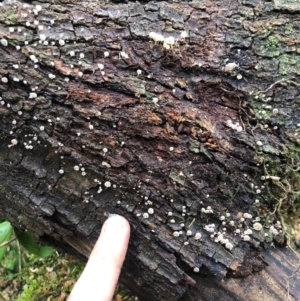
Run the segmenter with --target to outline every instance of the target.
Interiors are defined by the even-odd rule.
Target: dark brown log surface
[[[285,242],[277,212],[287,202],[299,201],[299,155],[300,97],[298,76],[300,72],[300,5],[294,1],[250,1],[130,2],[82,2],[60,0],[30,3],[16,1],[0,2],[0,216],[11,221],[16,227],[30,231],[42,241],[87,257],[108,214],[117,213],[124,215],[131,223],[133,233],[121,280],[144,300],[283,300],[288,294],[286,282],[299,261],[288,249],[265,251],[270,245],[284,246]],[[174,38],[176,43],[165,45],[149,37],[150,32]],[[295,284],[299,276],[297,271],[290,285],[290,300],[300,300]],[[278,259],[287,262],[287,269],[276,265]],[[249,295],[250,288],[258,293]]]

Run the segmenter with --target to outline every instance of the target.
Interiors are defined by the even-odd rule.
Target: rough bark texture
[[[97,238],[102,224],[109,212],[122,214],[131,222],[133,235],[121,280],[138,293],[142,300],[225,300],[223,292],[227,292],[226,300],[250,300],[243,291],[251,282],[254,291],[260,285],[257,278],[266,283],[264,300],[281,300],[287,294],[285,277],[291,276],[292,267],[274,272],[274,257],[264,257],[265,249],[273,243],[285,245],[276,210],[282,209],[287,202],[299,201],[299,179],[296,172],[299,167],[299,147],[300,99],[297,78],[300,72],[299,48],[300,38],[300,5],[292,1],[260,1],[122,2],[80,2],[59,0],[29,4],[17,1],[0,3],[0,102],[0,216],[11,221],[17,227],[28,230],[44,241],[65,249],[70,247],[86,257]],[[175,37],[176,43],[169,49],[149,38],[149,32]],[[288,252],[274,251],[281,260],[290,256],[295,266],[297,261]],[[291,300],[299,300],[299,293],[291,283]],[[261,231],[254,231],[254,222],[264,225]],[[261,300],[261,294],[252,294],[251,300]],[[197,270],[206,277],[198,281]],[[258,275],[253,273],[263,270],[267,264],[272,265]],[[201,233],[201,239],[195,239],[195,233]],[[241,281],[232,277],[247,277]],[[189,37],[180,36],[185,30]]]

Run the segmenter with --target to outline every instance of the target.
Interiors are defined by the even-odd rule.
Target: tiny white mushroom
[[[261,223],[256,222],[256,223],[253,224],[253,226],[254,230],[259,231],[263,230],[261,229],[263,228]]]
[[[165,39],[163,35],[155,33],[156,32],[150,32],[149,35],[149,37],[155,41],[156,42],[164,42]]]
[[[179,237],[180,235],[180,233],[178,231],[174,231],[173,234],[174,237]]]
[[[244,242],[245,241],[250,241],[250,236],[246,235],[243,237]]]
[[[175,40],[173,36],[171,36],[166,38],[165,37],[163,47],[168,50],[175,44]]]
[[[111,182],[107,181],[104,183],[104,186],[108,188],[111,187]]]
[[[277,229],[275,229],[273,225],[272,227],[271,225],[270,230],[273,235],[277,235],[279,233]]]
[[[243,216],[244,218],[248,219],[252,219],[252,215],[248,213],[244,213]]]
[[[8,46],[8,41],[4,38],[1,39],[1,44],[4,46]]]
[[[252,233],[253,233],[251,229],[248,229],[244,231],[244,234],[247,235],[252,235]]]
[[[42,6],[40,5],[36,5],[35,8],[37,12],[40,12],[42,10]]]
[[[202,236],[201,233],[197,232],[194,237],[195,240],[197,240],[201,239]]]
[[[12,139],[11,141],[12,145],[17,145],[18,142],[17,139]]]
[[[154,209],[153,208],[149,208],[148,211],[149,214],[154,214]]]
[[[228,241],[225,245],[226,248],[230,250],[234,249],[233,248],[233,244],[229,242]]]
[[[39,37],[41,41],[45,41],[46,39],[46,35],[44,34],[40,34],[40,36]]]
[[[33,99],[37,97],[37,94],[35,92],[31,92],[30,94],[29,92],[29,99]]]
[[[60,39],[58,43],[59,43],[60,46],[64,46],[65,45],[65,41],[62,39]]]
[[[237,126],[236,129],[237,132],[242,132],[243,130],[242,126]]]
[[[158,102],[158,98],[154,97],[153,99],[153,103],[156,105]]]

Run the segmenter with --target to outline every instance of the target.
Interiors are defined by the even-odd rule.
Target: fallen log
[[[250,300],[246,289],[251,288],[251,300],[281,300],[288,295],[291,301],[300,299],[295,284],[300,274],[295,270],[288,289],[287,280],[299,259],[285,248],[267,251],[274,243],[277,248],[287,246],[281,213],[299,202],[299,133],[300,116],[298,35],[300,7],[293,2],[237,1],[146,2],[79,2],[65,1],[35,2],[5,1],[0,4],[0,196],[0,216],[12,222],[15,227],[29,231],[42,241],[61,249],[87,257],[99,234],[101,226],[109,213],[117,213],[127,217],[132,227],[132,238],[121,281],[138,294],[142,300],[219,300]],[[293,264],[278,268],[277,257],[282,262],[290,260]]]

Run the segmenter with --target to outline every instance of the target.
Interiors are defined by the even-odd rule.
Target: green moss
[[[284,233],[288,238],[291,237],[291,226],[289,225],[289,221],[293,220],[293,216],[299,219],[300,201],[300,147],[290,144],[292,145],[286,145],[285,151],[281,158],[264,158],[263,163],[265,175],[269,179],[268,190],[270,200],[273,200],[274,206],[274,210],[266,215],[268,219],[273,219],[277,216],[280,218]]]
[[[279,46],[279,39],[277,38],[270,38],[268,41],[268,46],[271,47],[275,47]]]
[[[14,25],[18,23],[18,21],[19,17],[14,8],[8,7],[7,8],[7,9],[3,11],[3,13],[2,17],[5,21],[5,24],[8,25]]]
[[[261,92],[258,92],[251,95],[249,100],[254,111],[256,118],[265,122],[268,123],[279,126],[281,125],[285,125],[286,121],[286,116],[282,114],[273,114],[272,110],[273,106],[269,101],[267,97]],[[273,151],[269,148],[270,152],[274,152]],[[275,150],[276,154],[279,151]],[[270,105],[271,109],[267,107]]]
[[[65,296],[70,293],[74,283],[79,277],[83,269],[83,264],[79,262],[71,257],[67,257],[69,261],[57,254],[55,254],[45,259],[39,259],[33,255],[28,255],[28,263],[21,274],[21,281],[24,283],[22,292],[16,301],[30,301],[47,300],[51,295],[53,301],[59,299],[64,300]]]
[[[280,42],[277,38],[270,38],[268,39],[263,41],[262,40],[259,48],[259,52],[262,56],[271,58],[274,57],[278,57],[281,53],[281,46],[282,46]]]
[[[291,233],[292,228],[287,221],[293,220],[290,216],[299,216],[300,204],[300,147],[293,143],[282,145],[279,149],[267,144],[262,145],[263,153],[257,153],[256,159],[264,168],[264,175],[266,179],[265,185],[267,189],[267,193],[264,197],[273,203],[273,210],[268,210],[264,213],[260,211],[260,216],[266,225],[271,225],[280,218],[283,228],[283,232],[278,239],[284,240],[284,235],[289,238]],[[268,110],[269,101],[263,92],[257,92],[250,95],[250,101],[257,119],[267,123],[285,126],[288,118],[282,114],[272,114],[273,104]],[[300,60],[294,56],[285,54],[280,57],[280,66],[287,68],[292,65],[295,66],[300,66]],[[288,71],[282,68],[282,72]],[[299,102],[300,99],[296,99],[295,102]]]
[[[290,34],[294,33],[295,31],[292,24],[288,24],[285,28],[285,33]]]
[[[279,67],[279,72],[281,75],[296,74],[300,75],[300,55],[290,54],[284,54],[280,57],[279,62],[280,62]]]
[[[9,296],[10,300],[19,301],[27,301],[66,300],[74,285],[80,276],[84,267],[84,263],[67,254],[60,254],[56,253],[49,257],[41,259],[24,251],[23,248],[19,249],[17,243],[15,242],[10,244],[3,260],[0,265],[0,283],[2,288],[4,287],[6,291],[5,296]],[[126,289],[119,285],[114,295],[123,296],[122,300],[135,301],[139,299],[134,296]],[[0,301],[2,296],[0,291]],[[21,250],[21,257],[19,256]]]

